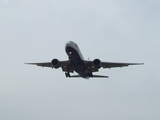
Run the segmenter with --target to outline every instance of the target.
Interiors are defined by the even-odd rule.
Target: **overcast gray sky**
[[[71,0],[0,0],[0,77],[0,120],[159,120],[160,118],[160,63],[160,33],[160,0],[101,0],[100,1],[94,0],[90,1],[84,0],[77,1]],[[86,80],[81,78],[75,79],[66,79],[64,74],[61,69],[56,70],[48,68],[43,68],[35,66],[24,65],[23,62],[43,62],[50,61],[54,58],[61,60],[66,60],[67,56],[64,48],[67,41],[73,41],[78,44],[85,59],[93,60],[98,57],[101,61],[122,62],[142,62],[146,64],[142,66],[131,66],[124,68],[102,69],[96,74],[108,75],[110,79],[92,79]]]

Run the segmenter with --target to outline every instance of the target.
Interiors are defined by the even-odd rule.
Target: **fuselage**
[[[78,73],[81,77],[88,79],[89,77],[89,76],[83,61],[84,59],[77,44],[71,41],[70,41],[66,43],[65,50],[68,56],[68,57],[70,60],[73,70]]]

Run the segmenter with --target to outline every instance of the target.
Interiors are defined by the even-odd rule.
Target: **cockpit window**
[[[75,45],[77,47],[78,47],[76,43]]]
[[[74,42],[70,41],[68,42],[72,43]]]

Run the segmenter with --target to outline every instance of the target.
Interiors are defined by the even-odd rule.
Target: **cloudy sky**
[[[99,120],[156,120],[160,119],[160,69],[160,33],[160,1],[158,0],[108,0],[94,0],[90,1],[82,0],[78,1],[70,0],[20,0],[0,0],[0,77],[0,119],[3,120]],[[98,57],[101,61],[122,62],[142,62],[146,65],[138,66],[131,66],[123,68],[106,69],[102,69],[96,74],[108,75],[109,79],[92,79],[86,80],[81,78],[75,79],[67,79],[61,69],[56,70],[48,68],[43,68],[35,66],[24,65],[24,62],[43,62],[50,61],[54,58],[61,60],[66,60],[67,56],[64,49],[66,41],[73,41],[78,44],[85,59],[93,60]]]

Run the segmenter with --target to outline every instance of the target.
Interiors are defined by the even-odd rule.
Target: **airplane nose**
[[[70,41],[67,41],[68,45],[69,43],[73,44],[75,42]]]
[[[68,44],[70,43],[68,40],[65,46],[65,48],[70,45]]]
[[[72,44],[75,42],[69,41],[68,40],[65,46],[65,47],[72,46]]]

